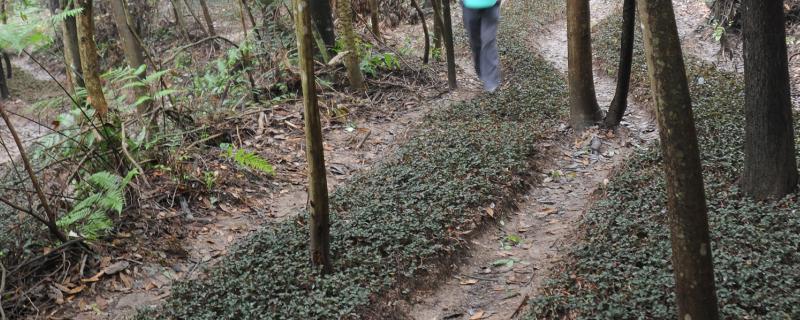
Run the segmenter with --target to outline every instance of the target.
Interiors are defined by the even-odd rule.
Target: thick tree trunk
[[[350,52],[345,59],[345,62],[348,73],[351,88],[355,90],[359,90],[364,88],[364,79],[360,69],[360,59],[356,45],[355,38],[355,33],[353,29],[353,14],[351,0],[337,0],[337,13],[340,26],[340,33],[344,38],[344,42],[345,50]]]
[[[639,13],[644,25],[644,38],[649,76],[657,113],[666,180],[667,205],[671,234],[673,267],[676,281],[675,292],[679,319],[719,319],[715,287],[707,213],[699,151],[687,79],[671,0],[638,0]]]
[[[604,123],[605,127],[616,127],[621,121],[626,111],[630,85],[635,27],[635,0],[625,0],[623,6],[623,25],[621,37],[620,57],[617,76],[617,81],[615,95],[609,107]]]
[[[132,27],[133,23],[130,17],[125,0],[111,0],[110,3],[112,13],[122,45],[129,67],[136,69],[145,64],[144,51],[138,39],[137,35],[135,35]],[[151,103],[143,103],[137,107],[138,114],[143,114],[150,110]],[[147,88],[141,87],[136,89],[137,98],[148,94]],[[143,72],[140,76],[141,80],[146,77],[146,72]]]
[[[310,257],[311,263],[316,267],[321,267],[323,273],[329,274],[333,270],[330,255],[330,231],[328,195],[323,145],[320,119],[317,102],[315,75],[314,76],[313,40],[311,20],[308,8],[309,0],[294,0],[295,10],[295,30],[297,35],[298,53],[300,59],[301,75],[305,115],[306,155],[307,153],[309,183],[308,190],[309,207]]]
[[[442,16],[444,43],[446,51],[448,78],[448,84],[451,91],[457,89],[456,68],[455,62],[454,43],[451,16],[450,4],[449,0],[442,0]]]
[[[423,64],[429,64],[430,46],[430,38],[426,20],[424,13],[416,0],[411,0],[411,4],[416,10],[420,18],[423,30],[425,41],[424,51],[423,58]]]
[[[744,150],[745,154],[744,168],[741,179],[742,191],[756,199],[779,198],[793,191],[798,184],[798,174],[791,104],[785,27],[784,20],[783,2],[779,0],[744,0],[743,21],[745,88],[745,113],[746,117]]]
[[[95,110],[97,116],[101,119],[105,119],[108,112],[108,105],[104,96],[102,83],[99,74],[99,58],[97,52],[97,47],[94,38],[94,27],[92,11],[92,0],[75,0],[76,5],[84,9],[77,19],[77,28],[80,56],[85,84],[86,89],[88,93],[88,101]]]
[[[334,30],[333,16],[330,4],[330,0],[309,0],[312,19],[323,41],[329,49],[335,47],[336,41]]]
[[[381,39],[381,34],[379,22],[379,6],[376,0],[368,0],[368,4],[370,9],[370,20],[372,32],[376,38]]]
[[[83,71],[82,67],[78,42],[77,26],[76,17],[67,17],[62,24],[62,39],[64,47],[64,54],[66,73],[70,88],[74,92],[77,87],[84,87]],[[75,8],[73,2],[68,0],[63,0],[64,10],[71,10]]]
[[[208,7],[207,2],[206,0],[199,0],[199,1],[203,14],[209,36],[216,36],[216,31],[214,25],[213,20],[210,14],[210,11]]]
[[[602,117],[596,98],[593,76],[589,0],[567,0],[568,53],[568,74],[570,105],[570,116],[572,127],[577,131],[581,131],[595,124]]]
[[[442,13],[441,15],[442,7],[442,0],[431,0],[431,4],[433,9],[433,30],[434,28],[433,36],[433,40],[434,48],[438,49],[442,49],[442,36],[443,30]]]

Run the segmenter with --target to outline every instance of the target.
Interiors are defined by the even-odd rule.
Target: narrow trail
[[[530,297],[536,294],[552,265],[562,259],[566,249],[573,245],[582,214],[601,193],[617,167],[636,149],[657,138],[656,126],[646,110],[631,100],[628,111],[620,129],[609,131],[593,128],[578,136],[567,129],[565,124],[552,132],[551,139],[540,143],[538,149],[543,150],[538,159],[542,183],[535,185],[518,205],[518,210],[507,217],[494,228],[473,240],[469,256],[456,274],[433,291],[421,294],[413,306],[410,315],[415,319],[425,320],[442,319],[510,319],[522,314]],[[540,48],[538,53],[566,74],[567,59],[566,22],[563,18],[545,26],[540,32],[531,32],[530,48]],[[597,70],[593,73],[600,106],[607,106],[613,98],[616,80]],[[592,22],[596,23],[614,12],[616,3],[604,0],[592,0]]]

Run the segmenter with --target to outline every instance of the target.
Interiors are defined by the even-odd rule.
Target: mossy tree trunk
[[[94,38],[94,29],[92,4],[92,0],[76,0],[75,3],[84,10],[77,18],[77,29],[80,55],[85,85],[88,95],[88,102],[95,110],[97,116],[101,119],[105,119],[108,112],[108,105],[105,98],[99,72],[99,58],[97,52],[97,47]]]
[[[699,150],[685,69],[671,0],[636,0],[644,27],[644,38],[649,78],[657,113],[666,181],[668,221],[670,225],[672,248],[672,261],[676,283],[675,292],[679,319],[719,319],[718,313],[707,212]]]
[[[604,123],[605,127],[615,127],[619,125],[627,109],[627,99],[629,94],[633,52],[635,25],[635,0],[624,0],[623,9],[623,16],[619,64],[618,68],[615,95],[609,107]]]
[[[77,21],[75,17],[67,17],[62,24],[62,40],[64,48],[64,58],[68,85],[74,94],[76,87],[84,87],[83,72],[78,44]],[[75,8],[73,1],[67,0],[62,0],[64,10],[71,10]]]
[[[790,90],[783,0],[743,0],[743,19],[745,90],[745,113],[746,117],[744,150],[745,156],[744,168],[741,179],[742,190],[748,195],[757,199],[779,198],[793,191],[797,185],[798,181],[795,147],[795,135],[793,126]]]
[[[351,88],[355,90],[360,90],[364,88],[364,79],[360,69],[360,59],[356,45],[356,36],[353,27],[353,13],[351,0],[337,0],[337,12],[340,30],[340,34],[343,38],[344,42],[345,50],[349,52],[344,61],[346,66]]]
[[[457,88],[456,67],[455,61],[454,44],[451,16],[451,5],[449,0],[441,0],[442,6],[442,17],[444,45],[445,45],[448,75],[448,84],[450,90],[454,90]]]
[[[111,0],[110,2],[112,15],[115,21],[116,27],[121,41],[124,54],[130,68],[136,69],[145,64],[144,51],[132,27],[133,23],[129,13],[127,3],[123,0]],[[137,110],[140,114],[144,114],[150,110],[151,103],[144,102],[138,106]],[[148,89],[144,87],[137,87],[136,92],[137,98],[148,94]],[[140,75],[140,79],[146,78],[146,71]]]
[[[335,47],[336,43],[336,37],[335,37],[333,17],[330,2],[330,0],[310,0],[310,9],[313,21],[323,41],[329,50]]]
[[[308,177],[309,181],[308,192],[310,216],[309,226],[310,236],[310,258],[313,266],[320,268],[323,273],[332,273],[332,267],[330,252],[330,237],[329,204],[320,117],[317,102],[316,85],[314,71],[313,46],[313,35],[309,5],[309,0],[294,0],[295,12],[295,28],[297,39],[301,71],[301,77],[305,115],[304,119],[305,123],[306,151],[308,166]]]
[[[443,30],[442,13],[441,15],[442,7],[442,0],[431,0],[431,4],[433,9],[433,42],[434,48],[438,49],[442,49],[442,36]]]
[[[572,127],[577,131],[581,131],[595,124],[602,116],[596,97],[593,76],[593,67],[591,41],[589,0],[567,0],[568,57],[568,77],[570,104],[570,116]]]
[[[380,22],[379,15],[379,5],[376,0],[368,0],[368,4],[370,9],[370,13],[371,25],[372,32],[376,38],[381,39],[381,34],[379,20]]]

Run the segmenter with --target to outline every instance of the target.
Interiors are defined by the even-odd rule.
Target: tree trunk
[[[172,6],[173,14],[174,14],[179,31],[186,41],[192,40],[188,30],[187,25],[184,18],[183,13],[182,7],[181,0],[169,0]]]
[[[364,88],[364,80],[360,68],[360,58],[358,54],[358,48],[356,47],[355,34],[353,28],[353,13],[351,5],[351,0],[337,0],[337,13],[340,26],[340,32],[344,39],[345,50],[350,52],[345,59],[345,62],[348,73],[351,88],[355,90],[359,90]]]
[[[199,0],[203,15],[209,35],[210,36],[216,36],[216,33],[212,18],[208,7],[207,2],[206,0]]]
[[[626,111],[630,85],[634,39],[635,25],[635,0],[625,0],[623,6],[623,25],[621,37],[620,57],[617,76],[617,81],[615,95],[609,107],[609,110],[604,121],[604,125],[609,128],[618,126],[622,119]]]
[[[313,29],[311,23],[311,17],[308,11],[309,0],[294,0],[295,10],[295,27],[301,71],[301,77],[305,114],[304,118],[305,122],[306,150],[308,165],[309,184],[308,189],[309,208],[310,256],[311,263],[316,267],[321,267],[323,273],[328,274],[332,272],[332,267],[330,255],[330,234],[329,207],[323,144],[320,119],[317,101],[313,53]]]
[[[82,67],[79,47],[78,43],[77,24],[75,17],[67,17],[62,24],[62,39],[64,47],[64,55],[67,80],[68,80],[71,91],[74,93],[77,87],[84,87],[83,71]],[[63,0],[64,10],[71,10],[75,8],[73,2],[68,0]]]
[[[255,36],[257,41],[262,42],[262,37],[260,31],[259,31],[254,17],[252,13],[252,11],[249,5],[246,0],[240,0],[240,2],[243,8],[244,14],[245,12],[248,18],[251,23]]]
[[[377,39],[381,39],[381,33],[379,23],[379,6],[376,0],[368,0],[368,3],[370,10],[371,26],[372,32]]]
[[[778,0],[744,0],[743,21],[745,88],[745,113],[746,117],[744,150],[745,160],[741,181],[742,189],[746,194],[756,199],[779,198],[793,191],[798,184],[798,171],[796,163],[795,144],[791,104],[783,2]]]
[[[129,67],[136,69],[145,64],[144,51],[133,30],[132,23],[125,0],[111,0],[110,2],[112,15],[114,19],[122,45]],[[149,111],[151,104],[146,102],[139,105],[137,108],[138,114],[143,114]],[[144,87],[137,87],[136,92],[137,98],[148,94],[148,89]],[[140,79],[146,78],[146,71],[140,75]]]
[[[6,78],[6,72],[4,71],[3,64],[4,61],[0,61],[0,98],[5,99],[10,98],[9,87],[8,89]],[[7,20],[6,3],[7,0],[2,0],[0,3],[0,19],[3,24],[6,24]],[[0,55],[2,56],[3,60],[7,59],[7,55],[3,52],[1,47],[0,49]],[[11,78],[11,67],[9,62],[8,65],[8,78]]]
[[[7,85],[6,76],[3,66],[3,64],[0,60],[0,98],[5,99],[6,99],[10,98],[10,94],[9,89]]]
[[[319,33],[329,50],[335,47],[336,43],[336,39],[334,29],[333,17],[330,4],[330,0],[310,0],[310,9],[312,17],[312,20],[315,24]]]
[[[92,0],[76,0],[75,3],[84,10],[77,18],[77,28],[80,56],[85,84],[88,95],[88,101],[95,110],[96,114],[101,120],[105,120],[108,112],[108,106],[103,91],[102,83],[99,74],[99,58],[96,49],[97,49],[94,37],[94,27],[92,11]]]
[[[441,0],[442,4],[443,29],[444,43],[446,51],[448,78],[448,84],[451,91],[457,88],[456,70],[452,26],[450,6],[451,6],[449,0]]]
[[[207,36],[205,37],[210,37],[211,35],[201,22],[197,16],[194,12],[191,6],[187,0],[179,0],[177,1],[182,1],[182,5],[184,5],[186,9],[192,18],[199,27],[203,33]]]
[[[433,9],[433,27],[434,25],[433,40],[434,48],[438,49],[442,49],[442,40],[443,26],[441,10],[442,10],[442,0],[431,0],[431,4]]]
[[[638,0],[639,13],[644,25],[644,38],[649,76],[657,113],[666,180],[667,206],[671,233],[672,251],[672,261],[676,283],[675,290],[679,319],[719,319],[718,314],[707,213],[699,151],[684,64],[671,0]]]
[[[423,58],[423,64],[429,64],[430,48],[430,38],[426,20],[424,13],[416,0],[411,0],[411,4],[416,10],[420,18],[423,30],[425,40],[425,44]]]
[[[589,0],[567,0],[568,53],[568,74],[570,105],[570,116],[572,127],[577,131],[581,131],[595,124],[602,116],[596,98],[593,76]]]

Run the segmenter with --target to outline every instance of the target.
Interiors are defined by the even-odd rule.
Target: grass
[[[794,319],[800,317],[800,233],[800,206],[797,193],[773,202],[754,202],[744,197],[737,188],[737,179],[743,164],[742,144],[744,131],[743,82],[739,75],[727,73],[687,58],[687,66],[701,151],[708,204],[717,290],[722,317],[726,319]],[[559,318],[566,315],[581,319],[675,319],[676,314],[673,290],[674,282],[670,258],[671,252],[665,209],[666,202],[665,187],[659,146],[655,143],[646,150],[636,153],[609,185],[606,196],[588,211],[582,222],[582,242],[569,251],[567,262],[557,268],[542,295],[534,299],[527,319]],[[614,15],[606,21],[599,24],[595,34],[596,57],[607,66],[615,69],[621,15]],[[634,87],[645,91],[647,86],[641,38],[637,35],[634,65]]]
[[[451,257],[463,247],[466,232],[489,221],[480,210],[493,203],[506,203],[524,190],[531,170],[535,141],[564,116],[567,93],[562,76],[541,58],[532,56],[525,44],[530,15],[547,12],[541,1],[513,1],[510,5],[500,34],[504,63],[515,68],[507,75],[510,86],[493,95],[482,95],[471,101],[460,103],[432,112],[420,126],[417,134],[381,163],[353,179],[332,195],[332,249],[335,273],[324,276],[309,266],[307,255],[308,238],[305,217],[264,228],[241,243],[203,279],[176,284],[169,299],[160,310],[139,313],[139,318],[186,319],[286,319],[383,318],[393,310],[384,303],[390,297],[404,298],[416,284],[446,270],[437,269],[437,262]]]

